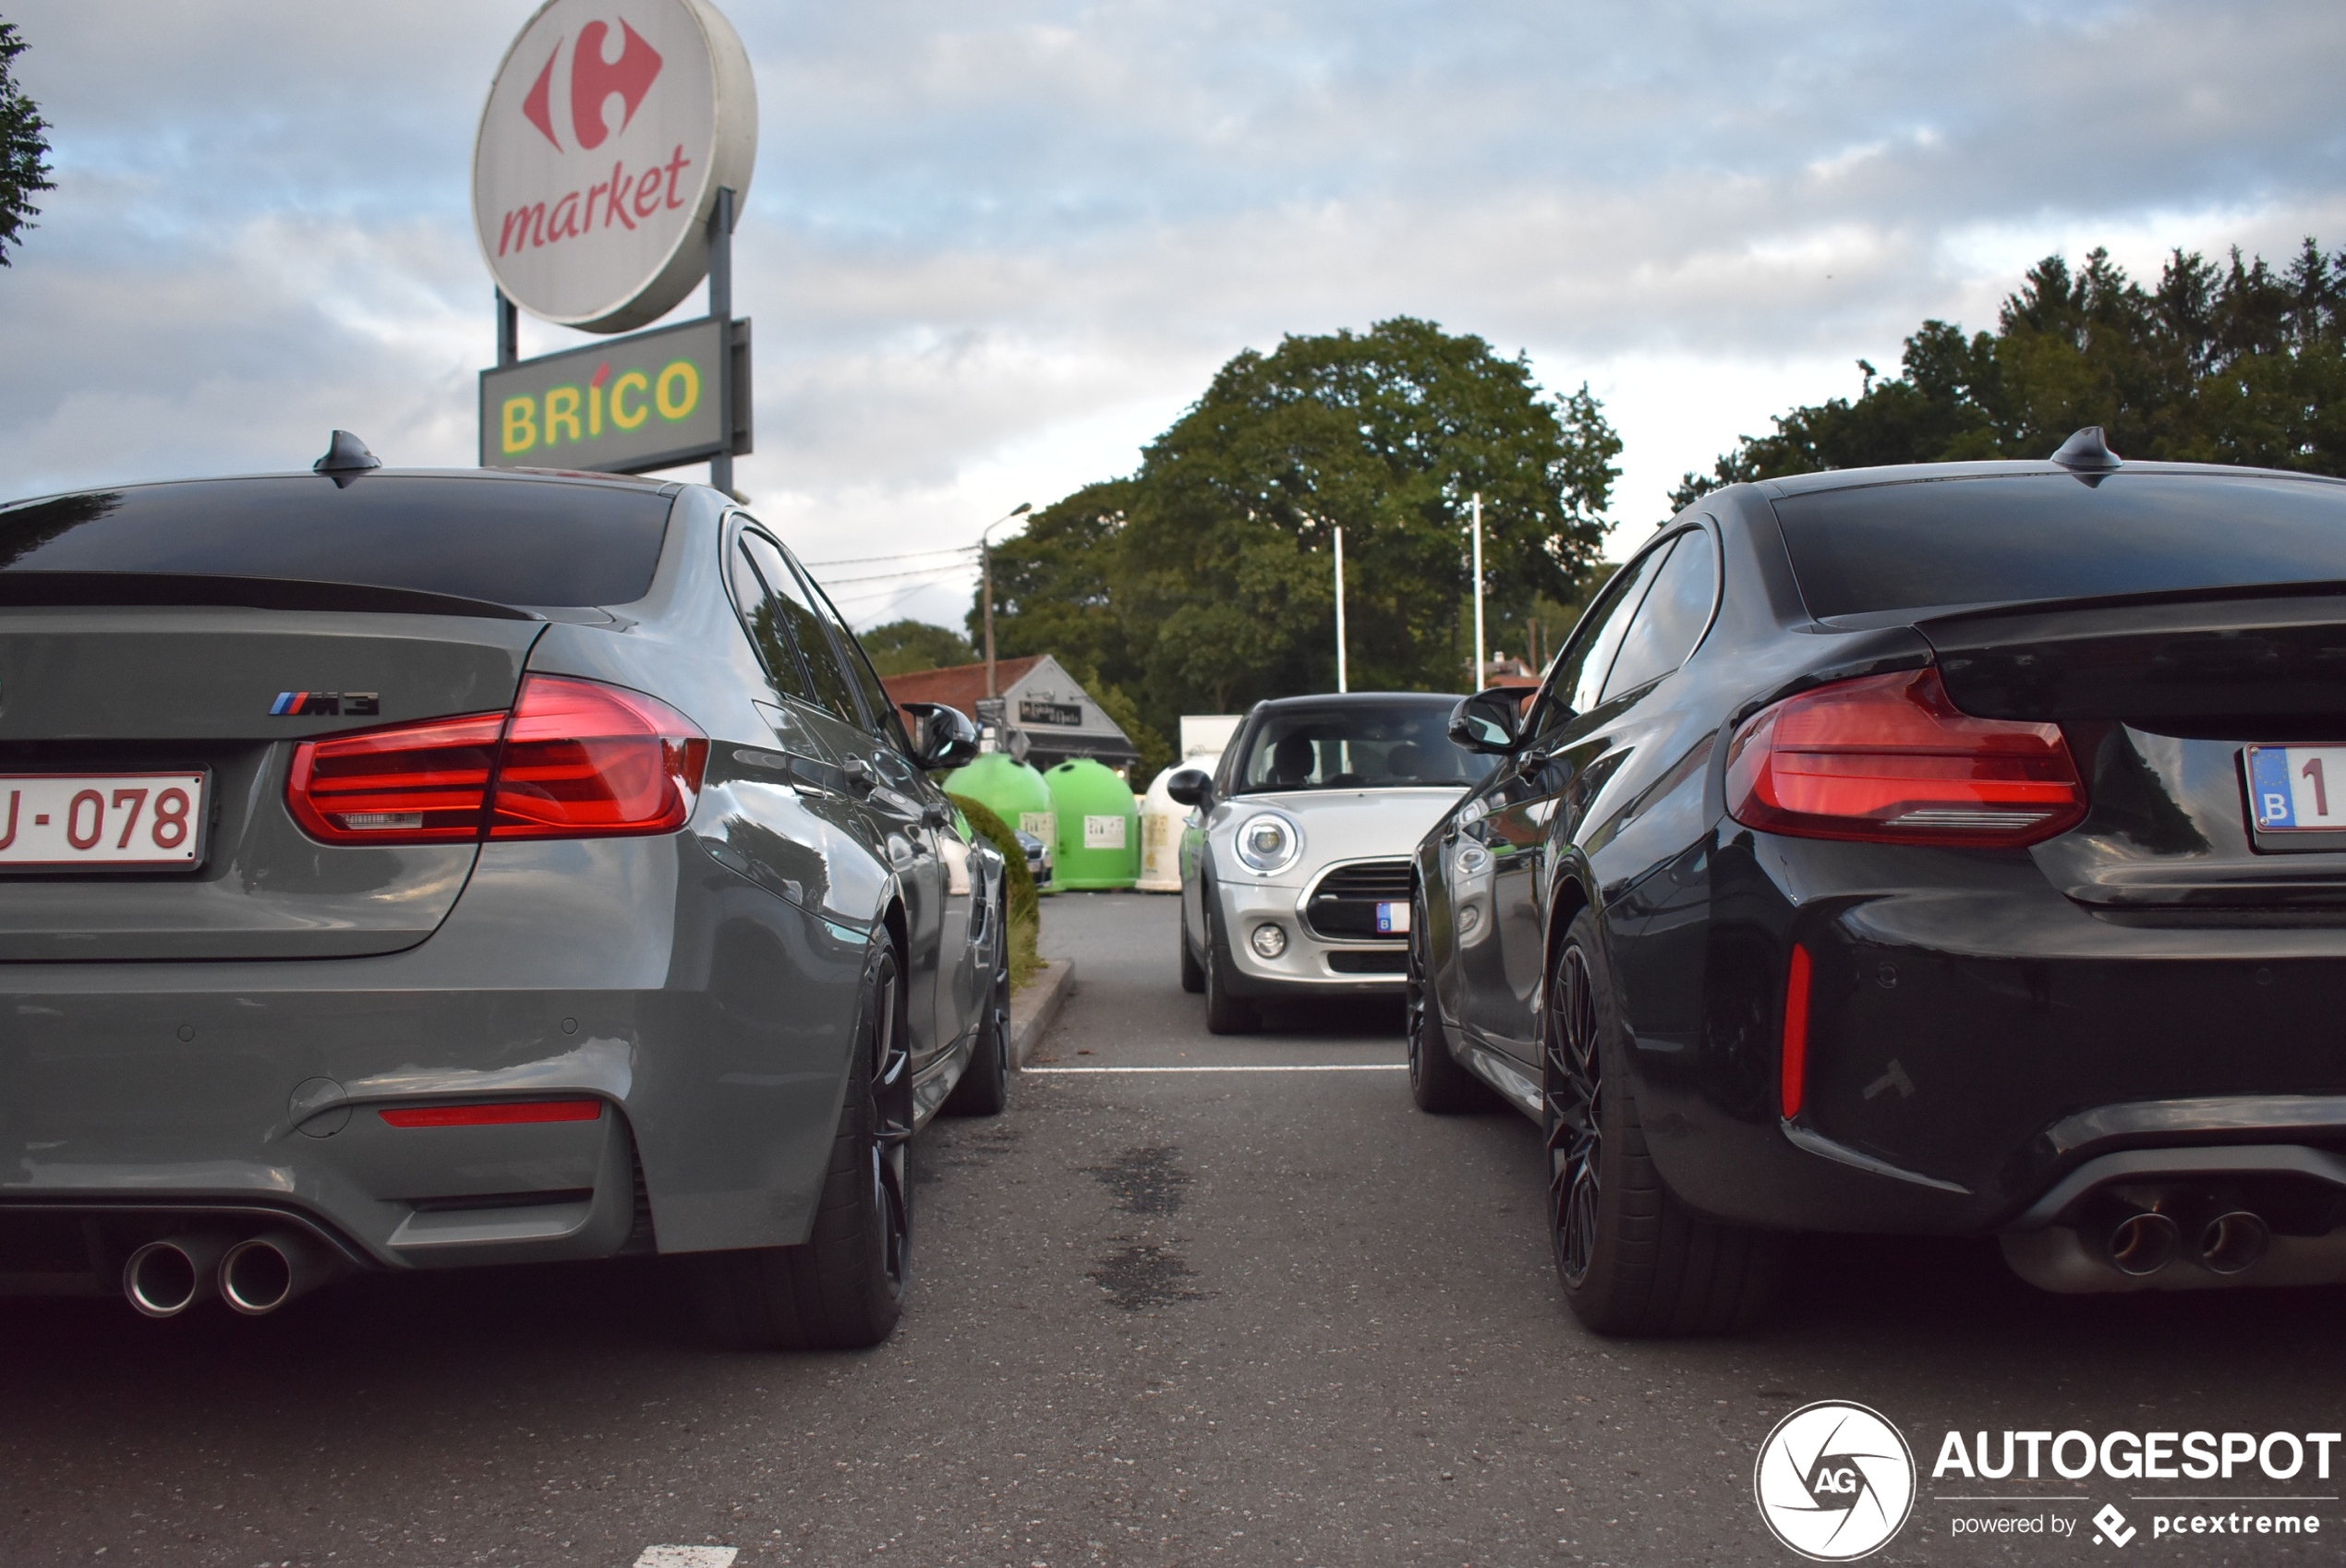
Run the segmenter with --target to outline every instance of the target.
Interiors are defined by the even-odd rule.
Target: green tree
[[[8,266],[10,247],[20,247],[23,230],[35,226],[29,221],[42,210],[30,200],[33,195],[56,188],[49,179],[47,131],[51,128],[39,113],[38,106],[15,81],[14,63],[29,47],[14,24],[0,20],[0,266]]]
[[[977,657],[969,640],[950,629],[913,619],[903,619],[878,626],[859,634],[859,639],[880,676],[886,677],[973,662]]]
[[[1354,689],[1457,689],[1467,678],[1472,587],[1467,546],[1469,497],[1481,494],[1486,605],[1494,645],[1517,645],[1539,604],[1577,600],[1596,566],[1620,442],[1587,388],[1553,399],[1537,386],[1525,357],[1504,358],[1481,338],[1399,317],[1365,332],[1288,337],[1270,355],[1247,350],[1224,366],[1198,403],[1149,447],[1133,476],[1088,487],[1038,513],[1025,534],[996,550],[997,639],[1003,652],[1049,652],[1132,694],[1148,726],[1164,732],[1180,712],[1235,712],[1260,698],[1335,687],[1333,532],[1345,530],[1348,677]]]
[[[2310,237],[2286,270],[2231,252],[2225,267],[2179,249],[2171,255],[2156,289],[2144,289],[2098,248],[2074,271],[2058,255],[2040,260],[2002,305],[1996,332],[1966,336],[1953,324],[1929,320],[1905,343],[1901,376],[1884,380],[1864,360],[1862,395],[1795,409],[1775,418],[1772,435],[1746,438],[1706,476],[1687,474],[1671,498],[1674,510],[1720,484],[1851,466],[1985,458],[2047,457],[2074,428],[2098,423],[2121,454],[2149,459],[2238,463],[2329,474],[2346,473],[2346,252],[2325,255]]]

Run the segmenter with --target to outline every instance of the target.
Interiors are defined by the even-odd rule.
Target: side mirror
[[[1461,700],[1453,709],[1447,727],[1448,739],[1465,750],[1483,754],[1509,754],[1519,747],[1522,688],[1493,687]]]
[[[1172,774],[1167,781],[1167,790],[1169,797],[1179,804],[1195,808],[1210,807],[1213,798],[1212,778],[1205,770],[1195,767],[1184,767]]]
[[[915,702],[902,705],[919,722],[915,761],[925,772],[953,768],[969,762],[978,754],[979,732],[971,719],[950,706],[936,703]]]

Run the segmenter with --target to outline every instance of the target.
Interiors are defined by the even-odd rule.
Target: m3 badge
[[[268,711],[272,717],[376,716],[380,711],[378,692],[336,693],[333,692],[288,691],[279,693]]]

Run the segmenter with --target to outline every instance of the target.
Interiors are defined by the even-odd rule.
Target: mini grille
[[[1408,904],[1411,896],[1411,870],[1409,861],[1363,862],[1336,868],[1326,874],[1316,887],[1307,906],[1307,919],[1314,931],[1325,936],[1347,939],[1364,938],[1406,941],[1404,935],[1378,929],[1377,908],[1380,903]]]
[[[1338,951],[1326,955],[1329,967],[1334,972],[1362,974],[1402,974],[1408,971],[1409,956],[1402,952],[1379,952]]]

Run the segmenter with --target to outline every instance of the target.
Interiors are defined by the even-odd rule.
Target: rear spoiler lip
[[[1937,629],[1956,629],[1972,622],[2075,611],[2293,598],[2346,597],[2346,580],[2318,580],[2296,583],[2240,585],[2106,595],[1975,603],[1948,607],[1917,607],[1820,619],[1816,625],[1835,632],[1884,629],[1893,626],[1909,626],[1927,633]]]
[[[544,616],[511,606],[457,596],[357,584],[219,574],[0,571],[0,607],[227,607],[300,611],[414,614],[542,622]]]

